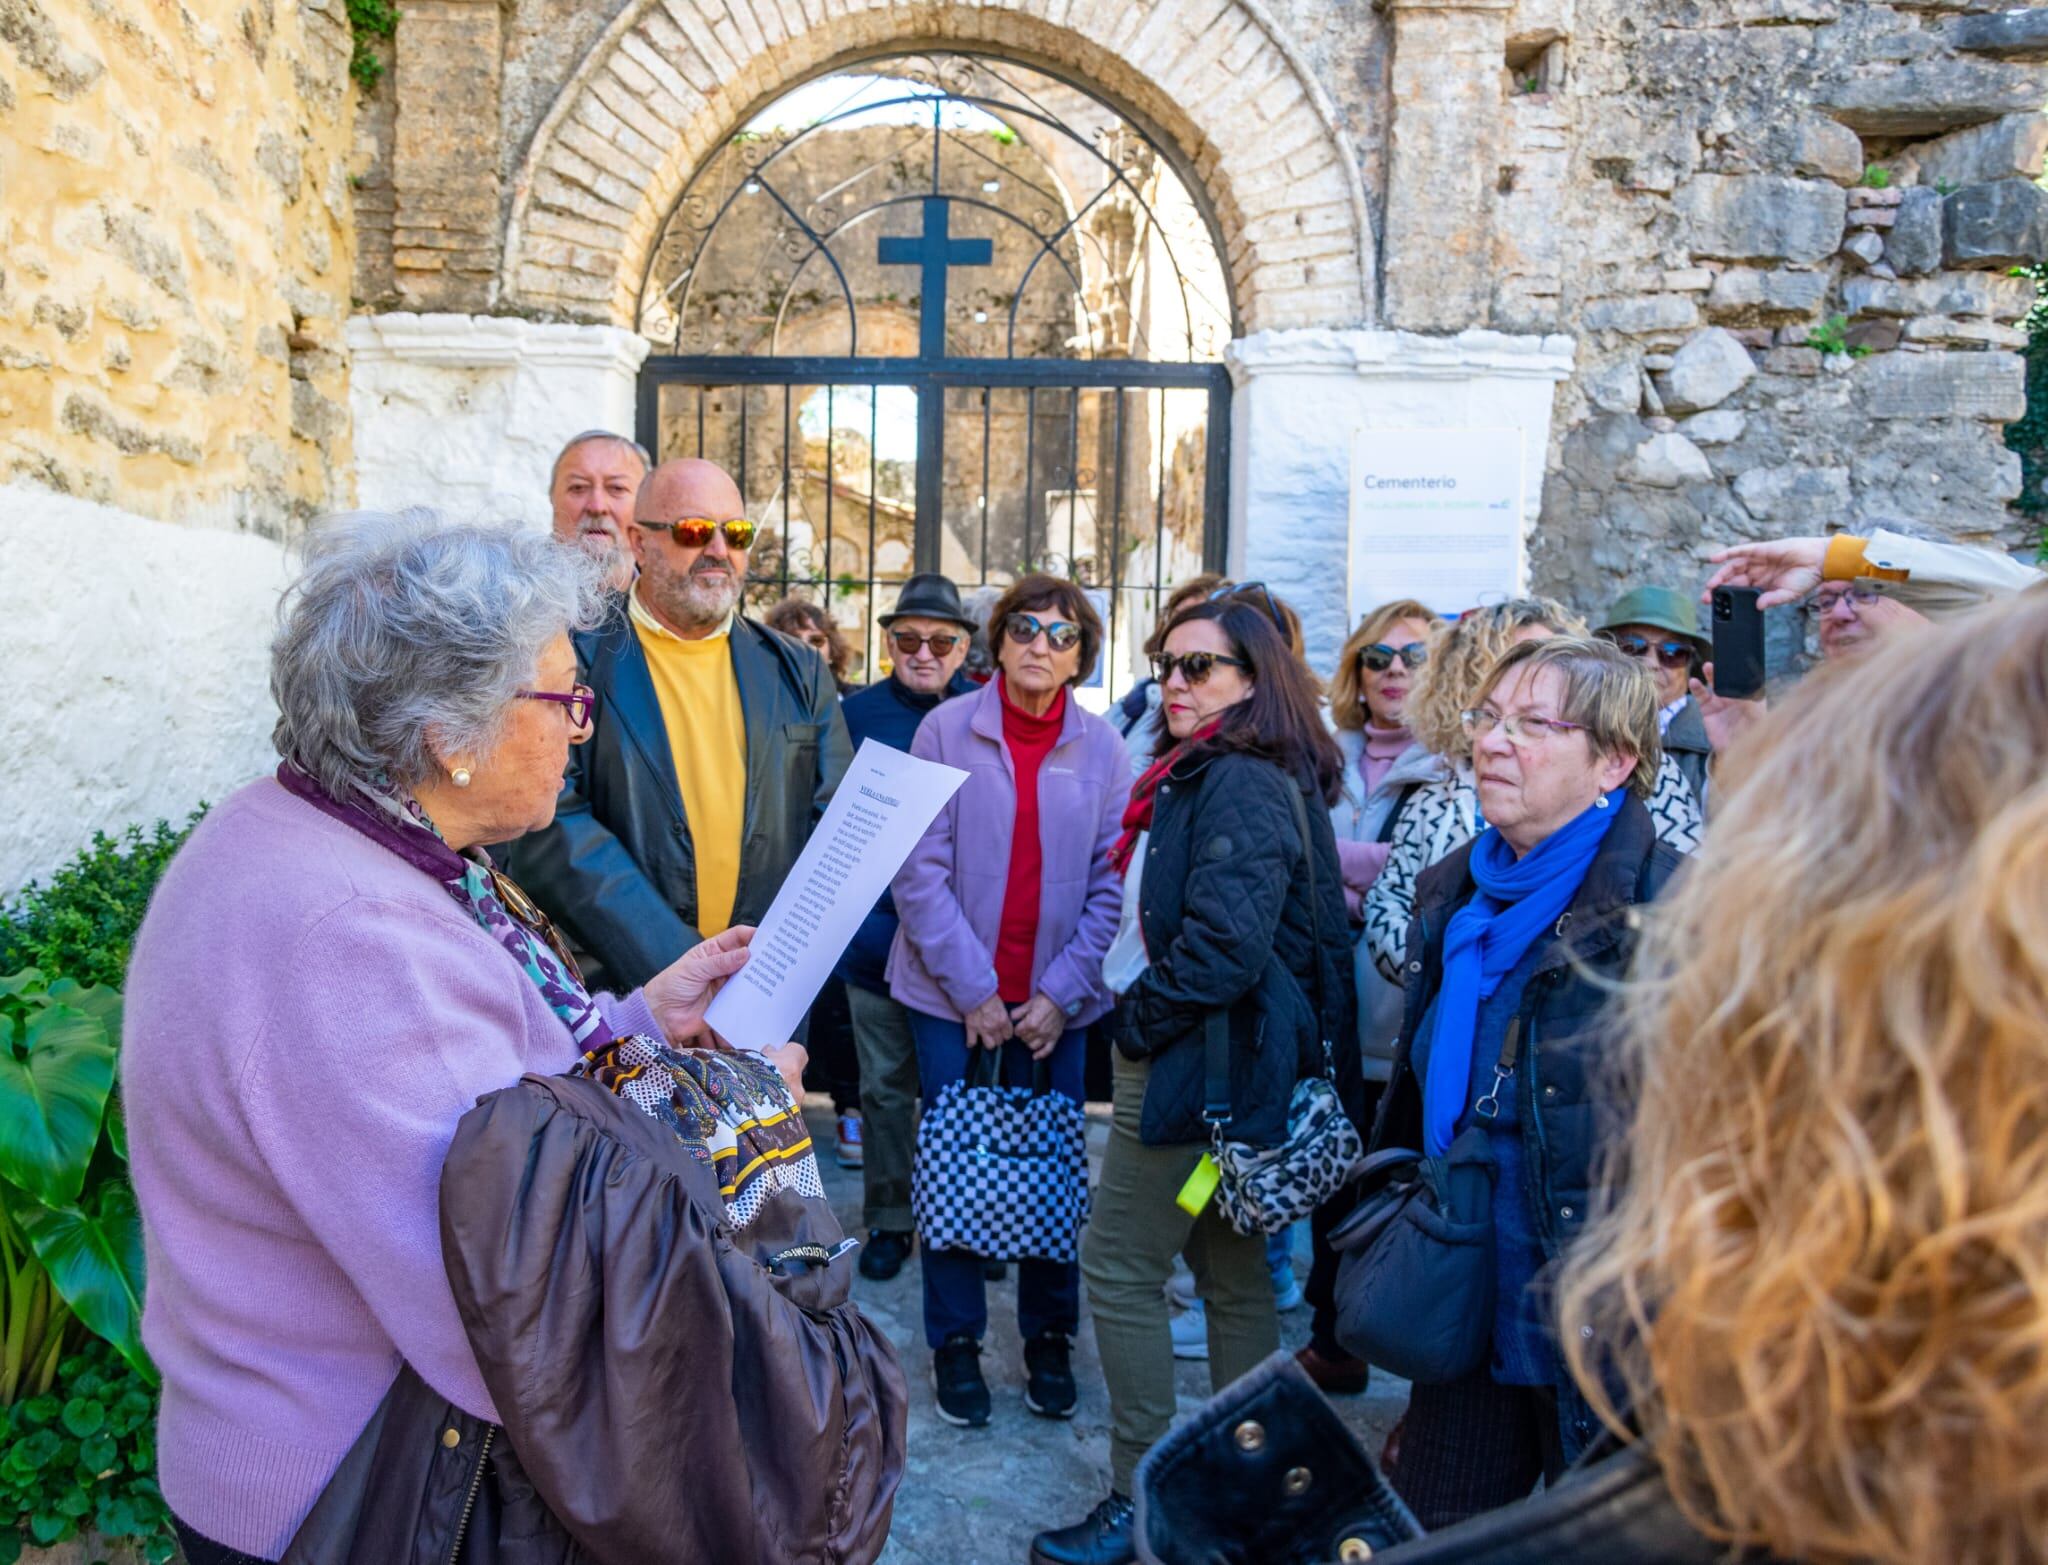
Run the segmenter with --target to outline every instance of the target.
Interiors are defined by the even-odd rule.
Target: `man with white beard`
[[[574,544],[607,563],[607,584],[612,591],[623,592],[631,585],[636,568],[631,542],[637,493],[651,465],[648,454],[637,442],[607,430],[593,428],[574,436],[558,455],[551,471],[550,494],[553,536],[560,542]]]
[[[511,874],[590,958],[589,981],[610,987],[638,985],[700,940],[763,916],[851,759],[833,677],[815,650],[739,615],[754,532],[736,484],[713,462],[691,459],[664,463],[648,474],[637,494],[627,539],[640,574],[600,626],[575,638],[580,680],[598,695],[590,738],[573,749],[554,822],[505,849]]]

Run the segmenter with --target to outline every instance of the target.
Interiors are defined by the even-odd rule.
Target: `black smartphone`
[[[1758,605],[1760,589],[1748,587],[1715,588],[1711,598],[1714,675],[1713,684],[1715,694],[1734,699],[1751,699],[1762,693],[1765,682],[1765,647],[1763,614]]]

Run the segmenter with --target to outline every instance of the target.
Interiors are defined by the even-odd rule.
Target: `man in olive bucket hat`
[[[1692,594],[1664,586],[1642,586],[1618,597],[1597,628],[1596,634],[1645,666],[1658,686],[1660,730],[1664,745],[1703,809],[1713,749],[1699,702],[1692,693],[1693,683],[1700,678],[1711,646],[1699,633],[1697,601]]]

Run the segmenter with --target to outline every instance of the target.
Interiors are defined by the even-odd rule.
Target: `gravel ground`
[[[1033,1533],[1077,1520],[1108,1490],[1108,1410],[1085,1292],[1081,1329],[1073,1353],[1081,1405],[1071,1421],[1045,1420],[1029,1414],[1022,1401],[1023,1367],[1015,1323],[1015,1279],[990,1285],[991,1324],[982,1363],[995,1400],[991,1423],[978,1431],[954,1428],[938,1419],[933,1408],[929,1354],[922,1337],[918,1260],[915,1253],[897,1278],[884,1284],[856,1278],[855,1298],[895,1341],[910,1384],[909,1456],[883,1565],[1024,1565]],[[828,1192],[848,1233],[860,1234],[861,1183],[858,1171],[839,1170],[833,1159],[833,1123],[829,1100],[815,1094],[806,1103]],[[1367,1450],[1376,1454],[1406,1402],[1406,1384],[1379,1377],[1362,1396],[1336,1399],[1340,1410]],[[1178,1365],[1178,1391],[1183,1409],[1198,1405],[1210,1392],[1206,1363],[1185,1362]],[[1282,1316],[1282,1343],[1291,1350],[1308,1338],[1308,1312],[1304,1307]],[[1107,1131],[1107,1104],[1090,1105],[1090,1154],[1097,1158]],[[1307,1274],[1306,1233],[1298,1234],[1297,1272]]]

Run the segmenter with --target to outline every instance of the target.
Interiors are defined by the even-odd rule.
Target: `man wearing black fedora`
[[[903,1008],[890,995],[884,971],[899,919],[887,892],[863,922],[836,971],[845,984],[861,1072],[864,1217],[870,1235],[858,1265],[863,1275],[882,1281],[897,1275],[912,1246],[911,1175],[917,1120],[918,1078],[915,1047]],[[922,719],[945,699],[976,688],[960,673],[975,628],[953,581],[939,573],[918,573],[904,583],[892,611],[880,619],[890,674],[840,703],[853,747],[870,738],[906,753]]]

